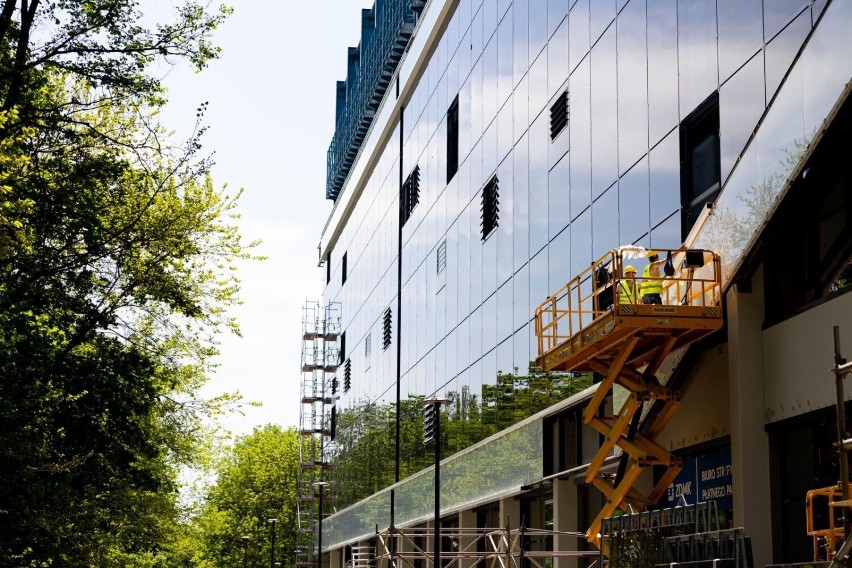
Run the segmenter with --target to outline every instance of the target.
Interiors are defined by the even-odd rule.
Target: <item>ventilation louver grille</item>
[[[419,201],[419,185],[420,175],[419,166],[418,164],[406,179],[401,189],[402,224],[404,225],[408,220]]]
[[[347,359],[344,364],[344,374],[343,383],[344,393],[348,393],[351,388],[351,360]]]
[[[387,308],[384,313],[383,318],[382,327],[383,333],[382,340],[383,350],[387,350],[391,344],[392,334],[392,316],[391,309]]]
[[[552,141],[564,130],[568,123],[569,117],[569,97],[566,90],[558,97],[550,109],[550,137]]]
[[[493,231],[498,226],[499,216],[499,190],[498,179],[495,174],[482,190],[481,219],[482,238],[483,242]]]

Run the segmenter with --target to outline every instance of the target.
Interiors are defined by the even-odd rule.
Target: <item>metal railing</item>
[[[535,328],[538,341],[538,354],[543,354],[570,339],[600,318],[631,314],[640,315],[641,310],[628,310],[620,309],[626,304],[638,305],[643,303],[640,291],[645,283],[658,283],[662,289],[661,296],[662,304],[668,306],[684,306],[713,307],[719,305],[721,290],[721,273],[719,256],[711,251],[697,249],[668,251],[674,273],[657,277],[638,276],[634,279],[624,277],[624,269],[631,261],[629,256],[644,255],[644,251],[637,253],[634,246],[609,251],[539,305],[535,312]],[[626,303],[618,292],[624,287],[634,291]]]
[[[575,539],[579,542],[585,537],[583,533],[521,527],[517,528],[485,528],[467,527],[457,528],[441,527],[439,531],[442,542],[450,541],[449,549],[442,549],[442,568],[544,568],[553,567],[555,558],[593,558],[598,556],[598,551],[578,550],[578,546],[552,546],[556,538]],[[377,559],[397,568],[413,568],[421,563],[427,563],[431,560],[433,551],[427,548],[435,529],[422,527],[398,528],[392,527],[378,534]]]

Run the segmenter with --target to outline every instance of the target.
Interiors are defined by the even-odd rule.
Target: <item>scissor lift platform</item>
[[[599,536],[602,520],[628,505],[639,511],[657,502],[681,470],[683,462],[654,441],[675,411],[680,400],[679,394],[659,383],[656,374],[668,354],[722,327],[721,280],[719,256],[708,250],[683,250],[669,253],[669,275],[628,278],[623,276],[628,254],[644,254],[631,246],[609,252],[540,305],[535,315],[538,350],[537,364],[546,371],[593,371],[604,376],[584,413],[584,422],[606,437],[587,469],[585,481],[601,490],[607,501],[586,534],[587,540],[604,549]],[[633,488],[643,469],[652,466],[662,466],[667,469],[647,496]],[[614,383],[629,391],[626,400],[616,414],[608,416],[600,410]],[[617,476],[601,474],[600,469],[617,444],[627,457],[626,465]],[[639,292],[643,284],[654,280],[662,289],[661,304],[643,304]],[[644,402],[662,401],[661,410],[648,417],[654,422],[645,425],[641,434],[637,429]],[[621,295],[618,290],[628,290],[633,293]]]

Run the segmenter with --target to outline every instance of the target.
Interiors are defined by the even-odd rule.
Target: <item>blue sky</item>
[[[233,311],[242,326],[243,338],[225,337],[221,347],[220,368],[204,391],[208,395],[239,390],[246,400],[264,403],[260,408],[246,408],[244,416],[234,415],[223,422],[234,435],[247,434],[256,426],[274,422],[286,426],[298,426],[299,411],[301,312],[306,299],[320,299],[323,273],[317,266],[319,238],[332,204],[324,199],[326,152],[333,133],[335,81],[345,78],[346,47],[357,44],[360,34],[360,10],[373,4],[366,0],[324,0],[320,2],[293,2],[289,0],[231,0],[235,12],[214,37],[223,54],[199,75],[181,66],[163,72],[170,99],[162,121],[184,138],[190,133],[198,105],[207,100],[205,150],[215,153],[214,182],[246,190],[241,201],[242,231],[247,240],[263,239],[259,253],[268,257],[266,262],[245,264],[240,269],[244,304]],[[168,15],[178,0],[144,0],[147,16]]]

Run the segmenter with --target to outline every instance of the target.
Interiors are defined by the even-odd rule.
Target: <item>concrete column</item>
[[[464,510],[459,512],[459,527],[462,529],[469,529],[477,527],[477,516],[475,511],[471,510]],[[476,549],[475,541],[476,537],[472,536],[461,536],[459,543],[459,550],[471,552]],[[459,564],[460,568],[470,568],[474,563],[474,558],[461,558]]]
[[[578,487],[573,479],[553,481],[553,500],[554,530],[565,532],[580,532],[581,530],[578,524]],[[554,539],[554,551],[577,550],[580,539],[567,536],[559,536]],[[578,568],[577,558],[556,558],[554,564],[555,568]]]
[[[513,498],[500,499],[500,518],[499,522],[501,527],[505,528],[507,525],[512,529],[517,529],[520,527],[521,523],[520,500]]]
[[[329,556],[329,564],[330,568],[343,568],[343,548],[339,548],[334,550],[330,551]]]
[[[771,563],[771,519],[769,450],[768,437],[764,429],[764,365],[762,344],[763,303],[763,276],[761,268],[752,279],[750,292],[741,291],[737,285],[727,295],[731,436],[734,525],[744,527],[746,534],[751,537],[755,566],[764,566]]]
[[[507,527],[512,530],[517,530],[521,524],[521,509],[519,500],[511,497],[499,500],[499,525],[503,530]],[[506,552],[505,548],[498,551],[501,552]]]

